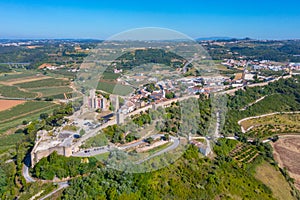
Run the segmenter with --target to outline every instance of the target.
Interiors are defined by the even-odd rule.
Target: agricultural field
[[[13,85],[25,83],[29,82],[42,80],[51,78],[47,76],[45,76],[38,74],[39,75],[31,76],[22,78],[12,79],[8,79],[10,80],[0,82],[1,83],[5,85]]]
[[[260,165],[256,167],[256,171],[255,176],[257,179],[261,181],[271,189],[273,194],[276,199],[280,200],[297,199],[291,195],[291,188],[290,186],[281,173],[278,168],[276,168],[270,164],[264,161],[260,164]]]
[[[298,135],[286,135],[288,136],[284,136],[280,137],[278,141],[273,144],[274,153],[274,157],[275,159],[278,163],[281,168],[286,168],[292,178],[294,178],[295,182],[295,185],[299,191],[300,189],[300,156],[299,152],[300,146],[300,136]]]
[[[0,96],[12,98],[33,98],[37,97],[37,93],[31,92],[25,91],[27,90],[22,90],[21,88],[14,86],[0,85]]]
[[[259,152],[256,148],[256,147],[252,145],[242,144],[238,144],[235,149],[230,152],[230,156],[240,164],[238,165],[242,166],[243,162],[245,164],[251,163],[258,155],[259,157]]]
[[[109,82],[100,81],[97,87],[98,90],[100,90],[104,91],[108,93],[122,95],[120,96],[125,96],[133,92],[133,88],[127,85],[123,85]]]
[[[22,100],[0,100],[0,112],[6,110],[10,109],[11,108],[20,104],[22,104],[26,102]]]
[[[39,93],[43,96],[41,97],[50,97],[63,94],[66,93],[71,93],[72,91],[73,90],[69,87],[61,86],[63,87],[47,87],[33,88],[27,89],[32,92]]]
[[[0,81],[3,82],[11,81],[15,79],[23,79],[34,76],[35,75],[37,74],[33,71],[25,71],[27,72],[22,72],[10,73],[0,74]]]
[[[67,86],[71,83],[67,80],[61,79],[50,78],[48,79],[40,80],[29,82],[24,83],[20,84],[17,84],[15,85],[23,88],[42,88],[46,87],[63,86]]]
[[[25,103],[18,105],[14,107],[9,110],[1,111],[0,114],[0,135],[12,128],[14,128],[21,124],[24,120],[26,121],[30,121],[39,117],[40,113],[48,113],[50,114],[53,110],[54,109],[58,107],[59,105],[49,102],[37,102],[29,101]]]
[[[265,116],[265,117],[247,120],[242,122],[241,124],[244,128],[245,130],[249,129],[250,130],[246,133],[249,137],[253,137],[266,138],[275,134],[282,134],[299,133],[300,131],[300,113],[296,114],[278,114],[269,116]]]

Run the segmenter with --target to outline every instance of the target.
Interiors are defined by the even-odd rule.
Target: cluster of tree
[[[248,199],[273,199],[271,190],[254,178],[254,175],[241,168],[232,160],[227,162],[222,160],[218,161],[211,161],[210,159],[201,157],[196,147],[190,146],[184,154],[176,163],[157,171],[135,174],[117,171],[109,168],[101,168],[92,172],[89,176],[73,179],[70,183],[70,187],[65,189],[61,197],[63,199],[87,199],[96,197],[99,199],[216,199],[229,198],[233,196]]]
[[[162,49],[156,49],[148,48],[150,49],[140,50],[136,50],[133,52],[129,52],[124,54],[118,58],[116,60],[113,64],[115,64],[118,68],[127,69],[131,69],[134,67],[149,63],[156,63],[163,64],[177,68],[182,67],[186,61],[184,58],[172,52],[168,52]]]
[[[152,122],[151,115],[150,117],[149,112],[144,112],[146,113],[142,113],[138,116],[133,119],[133,122],[139,126],[140,127],[141,127],[146,124],[150,124]]]
[[[172,92],[167,92],[165,95],[166,98],[169,99],[175,98],[175,94]]]
[[[156,83],[149,83],[145,85],[144,86],[146,91],[150,92],[151,93],[156,90],[160,90],[161,89],[154,84]]]
[[[91,158],[68,157],[65,157],[57,154],[57,152],[53,152],[52,154],[47,157],[43,158],[36,164],[32,170],[32,174],[36,177],[40,179],[49,180],[51,180],[56,177],[60,179],[70,177],[74,177],[78,175],[82,175],[92,171],[96,169],[98,164],[96,158],[91,157]]]

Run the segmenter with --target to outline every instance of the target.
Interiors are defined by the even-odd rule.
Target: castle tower
[[[115,112],[117,113],[119,110],[119,98],[117,94],[115,97],[116,98],[115,101]]]
[[[124,115],[120,109],[119,109],[116,114],[117,125],[118,124],[119,125],[124,123]]]

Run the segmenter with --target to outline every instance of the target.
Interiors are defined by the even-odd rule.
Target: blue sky
[[[4,0],[0,2],[0,38],[94,38],[105,39],[110,36],[129,29],[144,27],[160,27],[173,29],[188,35],[193,38],[201,37],[224,36],[235,37],[239,38],[248,37],[259,39],[300,39],[300,2],[295,0],[287,0],[283,1],[275,0],[254,0],[250,1],[234,0],[219,1],[207,0],[187,0],[181,1],[175,0],[171,1],[147,0],[129,0],[125,1],[91,0],[80,1],[74,0]]]

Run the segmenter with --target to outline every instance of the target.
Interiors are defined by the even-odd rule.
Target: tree
[[[169,134],[164,134],[164,140],[169,141],[170,139],[170,138]]]
[[[175,97],[175,94],[173,92],[169,92],[165,94],[165,96],[167,99],[171,99]]]
[[[40,119],[46,119],[50,116],[46,113],[41,113],[40,115]]]

